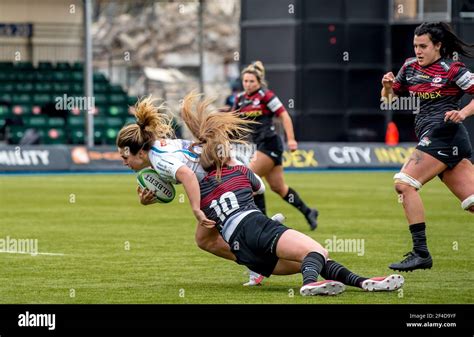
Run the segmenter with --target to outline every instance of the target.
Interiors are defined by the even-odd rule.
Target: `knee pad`
[[[470,196],[463,201],[462,200],[461,206],[464,210],[468,210],[470,207],[474,205],[474,194]]]
[[[393,178],[395,181],[395,183],[401,183],[406,184],[413,187],[417,190],[421,189],[422,185],[420,182],[407,174],[400,172],[396,174],[395,174]]]

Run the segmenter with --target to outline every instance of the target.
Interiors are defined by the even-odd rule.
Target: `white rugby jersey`
[[[153,167],[162,178],[174,184],[178,183],[176,177],[176,172],[181,166],[185,165],[189,168],[196,174],[198,181],[201,181],[206,174],[199,162],[199,156],[201,152],[201,148],[198,146],[194,146],[191,150],[192,141],[180,139],[162,139],[154,142],[148,154],[150,161]]]

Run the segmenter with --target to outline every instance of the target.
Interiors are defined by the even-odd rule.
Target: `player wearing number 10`
[[[230,143],[231,134],[219,131],[213,124],[213,112],[206,113],[209,101],[200,102],[194,112],[193,108],[196,95],[189,95],[184,98],[182,113],[183,120],[202,147],[201,164],[208,173],[200,182],[201,198],[201,207],[207,218],[215,221],[215,225],[202,224],[207,227],[216,227],[236,257],[237,263],[245,265],[250,269],[267,277],[272,274],[281,275],[295,274],[301,272],[303,276],[303,285],[300,290],[301,295],[336,295],[344,291],[346,284],[369,291],[383,290],[388,291],[397,289],[403,285],[404,279],[399,275],[367,279],[353,273],[335,261],[328,260],[328,251],[317,242],[306,235],[272,220],[264,215],[257,207],[253,200],[253,193],[262,194],[265,188],[260,178],[245,166],[237,165],[231,156]],[[327,280],[317,282],[320,274]]]

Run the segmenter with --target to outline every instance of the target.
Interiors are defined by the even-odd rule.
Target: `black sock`
[[[301,271],[303,275],[303,285],[318,281],[317,280],[318,276],[323,268],[325,264],[325,257],[320,254],[316,252],[310,252],[303,260],[301,267]]]
[[[300,198],[297,192],[295,191],[290,187],[289,187],[287,195],[283,198],[284,200],[298,209],[306,216],[311,210]]]
[[[265,197],[263,192],[262,194],[258,194],[254,196],[254,201],[256,205],[265,216],[266,214],[266,210]]]
[[[338,281],[344,284],[360,288],[363,281],[367,280],[367,278],[364,278],[352,272],[346,268],[342,265],[332,260],[328,260],[325,265],[321,272],[321,276],[327,280],[331,280]]]
[[[413,248],[415,252],[423,258],[425,258],[429,256],[425,231],[426,227],[425,223],[423,222],[424,223],[419,223],[410,225],[409,228],[412,236],[413,244]]]

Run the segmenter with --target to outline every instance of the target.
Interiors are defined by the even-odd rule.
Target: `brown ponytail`
[[[116,143],[117,147],[122,148],[128,147],[131,154],[137,154],[142,149],[146,151],[149,151],[154,141],[161,138],[174,138],[174,132],[172,126],[172,118],[167,114],[167,110],[164,104],[157,106],[154,105],[154,100],[149,96],[147,97],[140,100],[136,103],[134,116],[136,117],[136,123],[124,126],[118,133]]]

